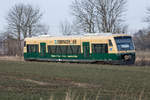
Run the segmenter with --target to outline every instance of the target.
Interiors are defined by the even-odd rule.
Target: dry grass
[[[142,66],[150,65],[150,51],[148,50],[146,51],[137,51],[136,54],[136,63],[134,64]]]
[[[137,61],[143,59],[143,58],[150,61],[150,51],[137,51],[136,54],[136,59]]]
[[[24,58],[19,56],[0,56],[0,60],[9,61],[24,61]]]
[[[62,100],[106,100],[102,98],[101,97],[101,93],[98,91],[95,95],[95,96],[90,97],[88,93],[87,92],[83,93],[83,95],[82,96],[77,93],[78,92],[73,92],[72,90],[68,89],[68,90],[64,96],[64,99]],[[143,98],[144,91],[141,91],[141,95],[140,93],[139,96],[131,96],[127,94],[117,94],[117,91],[115,95],[114,93],[114,96],[110,99],[108,100],[149,100],[145,98]],[[56,100],[54,98],[55,96],[56,95],[52,94],[49,99],[50,100]],[[45,100],[42,98],[40,98],[40,100]]]

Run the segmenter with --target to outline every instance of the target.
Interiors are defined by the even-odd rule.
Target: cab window
[[[113,41],[109,40],[109,46],[113,46],[112,42]]]

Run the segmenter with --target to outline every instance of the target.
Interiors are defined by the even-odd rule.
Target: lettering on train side
[[[77,44],[77,40],[55,40],[54,43],[57,44]]]

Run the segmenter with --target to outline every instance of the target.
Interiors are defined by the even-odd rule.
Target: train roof
[[[71,39],[76,38],[74,39],[88,38],[104,38],[102,39],[107,38],[112,38],[118,36],[130,36],[126,34],[119,34],[105,33],[98,33],[90,34],[92,33],[83,35],[78,35],[64,36],[56,36],[46,35],[42,35],[34,37],[27,38],[24,40],[40,40],[55,39]]]

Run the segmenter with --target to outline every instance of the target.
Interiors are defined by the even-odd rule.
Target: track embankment
[[[19,56],[0,56],[0,60],[9,61],[24,61],[24,58]]]
[[[144,66],[142,65],[146,66],[144,65],[150,65],[150,57],[146,56],[143,56],[137,55],[135,65],[137,65]],[[17,56],[0,56],[0,60],[3,61],[24,61],[24,57],[22,56],[23,57]]]

